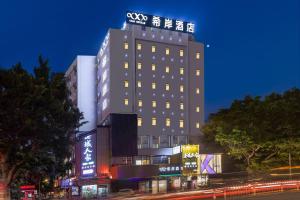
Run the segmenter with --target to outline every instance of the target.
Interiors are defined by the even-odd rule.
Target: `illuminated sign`
[[[181,174],[181,173],[183,169],[184,168],[180,165],[162,165],[164,166],[160,166],[159,169],[159,174],[163,176],[164,175],[177,175]]]
[[[215,174],[222,173],[221,156],[221,154],[200,154],[200,164],[201,162],[200,173],[203,174]]]
[[[188,175],[197,174],[199,166],[199,145],[183,145],[181,146],[182,156],[183,174],[186,175]]]
[[[136,12],[128,11],[126,14],[126,22],[131,24],[135,24],[145,26],[156,28],[158,28],[168,30],[181,32],[185,33],[189,33],[193,34],[195,31],[195,24],[190,22],[186,22],[181,20],[175,19],[166,18],[158,16],[152,15]]]
[[[81,143],[81,175],[84,177],[95,176],[96,174],[96,134],[92,134],[84,136],[83,137]]]

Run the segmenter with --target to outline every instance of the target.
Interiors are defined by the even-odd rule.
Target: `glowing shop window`
[[[200,94],[200,89],[198,88],[196,88],[196,94]]]
[[[152,107],[155,108],[156,106],[156,101],[152,101]]]
[[[180,103],[180,109],[183,110],[184,110],[184,104],[182,103]]]
[[[180,68],[180,75],[183,75],[184,73],[184,68]]]
[[[151,50],[153,54],[155,51],[156,53],[156,46],[152,46]]]
[[[184,120],[180,120],[179,122],[179,126],[180,128],[184,128]]]
[[[171,72],[170,71],[170,70],[169,66],[166,66],[165,71],[167,73]]]
[[[129,64],[127,63],[129,62],[124,62],[124,69],[128,69]]]
[[[184,53],[184,52],[181,48],[180,53],[180,57],[183,57]]]
[[[139,127],[142,126],[142,118],[140,117],[138,117],[138,122],[137,122]]]
[[[196,70],[196,76],[200,76],[200,70]]]
[[[124,44],[124,49],[127,50],[128,48],[128,43],[126,41]]]
[[[165,122],[167,127],[170,127],[171,122],[170,118],[166,118],[166,121]]]
[[[167,101],[166,104],[166,109],[170,109],[170,102]]]
[[[168,91],[170,90],[170,88],[169,84],[166,84],[165,86],[165,90]]]
[[[142,46],[139,42],[137,45],[137,50],[141,50],[142,48]]]
[[[124,104],[126,105],[130,104],[129,103],[128,99],[124,99]]]
[[[165,51],[166,55],[169,55],[170,53],[170,49],[168,48],[167,47]]]
[[[152,125],[155,126],[156,126],[156,118],[154,116],[152,119]]]
[[[138,107],[142,107],[142,100],[138,100]]]
[[[196,107],[196,112],[200,112],[200,107]]]
[[[156,89],[156,83],[152,83],[152,89]]]
[[[142,84],[140,80],[139,82],[138,80],[137,85],[140,89],[141,88]]]
[[[200,123],[198,121],[196,124],[196,128],[199,129],[200,127]]]
[[[196,53],[196,59],[200,59],[200,53]]]
[[[142,67],[142,64],[140,63],[137,64],[137,68],[139,71]]]
[[[129,84],[127,80],[125,80],[124,83],[124,87],[127,88],[128,88]]]
[[[152,64],[152,71],[155,71],[156,69],[156,65],[154,64]]]

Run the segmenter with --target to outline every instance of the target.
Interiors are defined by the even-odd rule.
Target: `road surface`
[[[257,194],[257,196],[253,196],[237,197],[231,197],[226,199],[229,200],[300,200],[300,191],[287,191],[283,192],[276,192],[260,194]],[[220,200],[224,198],[216,198]]]

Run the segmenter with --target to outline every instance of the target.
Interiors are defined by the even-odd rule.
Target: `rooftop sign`
[[[190,22],[186,22],[181,20],[175,19],[166,18],[158,16],[141,13],[137,12],[127,11],[126,16],[126,22],[131,24],[135,24],[145,26],[156,28],[186,33],[191,33],[192,35],[195,31],[195,24]]]

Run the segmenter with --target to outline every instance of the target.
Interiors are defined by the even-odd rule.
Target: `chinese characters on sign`
[[[81,142],[82,148],[81,157],[82,155],[81,162],[81,171],[82,176],[91,176],[95,175],[96,171],[95,173],[96,166],[95,157],[96,146],[95,144],[96,136],[95,134],[91,134],[83,137]]]
[[[182,156],[183,174],[186,175],[197,174],[199,170],[199,145],[183,145],[181,146],[182,152]]]
[[[164,166],[160,166],[159,169],[160,175],[168,175],[181,174],[181,172],[183,168],[181,165],[166,165]]]
[[[135,12],[128,11],[126,14],[126,22],[128,23],[141,25],[151,27],[181,32],[185,33],[189,33],[193,34],[195,31],[195,24],[190,22],[185,22],[181,20],[178,20],[166,18],[158,16],[151,15]]]

